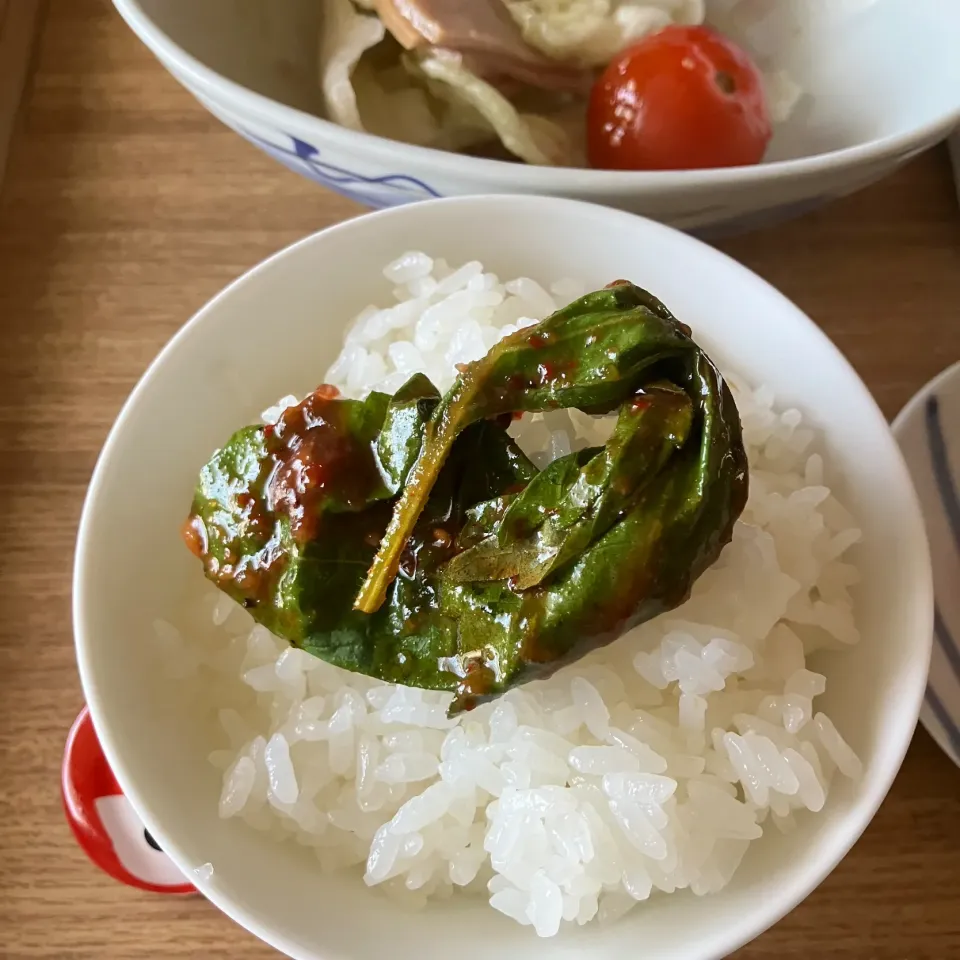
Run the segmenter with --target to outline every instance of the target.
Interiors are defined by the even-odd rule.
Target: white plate
[[[894,422],[893,427],[917,489],[928,532],[933,565],[935,600],[934,644],[927,691],[921,717],[923,725],[952,760],[960,766],[960,484],[960,365],[959,361],[927,384],[903,409]]]

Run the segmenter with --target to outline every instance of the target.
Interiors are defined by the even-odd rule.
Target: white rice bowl
[[[542,960],[635,960],[639,956],[719,960],[771,925],[823,880],[864,830],[895,777],[914,728],[925,686],[932,627],[932,583],[921,517],[905,466],[880,411],[848,363],[799,310],[756,276],[688,236],[616,211],[553,198],[485,196],[417,204],[339,224],[286,249],[240,278],[201,310],[155,360],[119,415],[94,472],[78,535],[72,615],[83,690],[105,755],[133,809],[169,856],[209,901],[268,944],[297,960],[424,960],[454,952],[460,960],[514,957],[534,946]],[[495,726],[507,746],[489,748],[494,705],[461,721],[463,741],[439,760],[482,782],[469,824],[469,796],[456,795],[439,824],[459,827],[431,852],[438,828],[413,829],[391,866],[405,873],[368,887],[364,881],[375,834],[432,781],[389,782],[433,769],[444,724],[441,698],[413,693],[378,705],[374,682],[331,671],[270,638],[208,584],[178,534],[199,468],[226,437],[284,394],[309,393],[341,352],[346,322],[369,302],[399,305],[379,268],[413,245],[446,257],[453,266],[478,258],[503,278],[527,275],[549,289],[561,277],[580,277],[593,289],[622,276],[648,287],[694,330],[696,338],[734,379],[752,456],[753,488],[745,528],[700,585],[691,604],[543,685],[530,685],[506,698],[518,717]],[[512,816],[510,786],[495,800],[486,787],[540,764],[530,788],[556,787],[571,760],[546,733],[504,758],[511,740],[538,724],[552,724],[580,764],[618,759],[633,769],[620,776],[587,773],[560,794],[577,802],[571,826],[589,802],[611,839],[587,858],[577,912],[590,913],[591,871],[604,870],[596,911],[611,921],[626,905],[639,904],[616,923],[562,921],[559,936],[536,939],[556,922],[555,886],[560,888],[560,917],[574,910],[556,859],[537,874],[535,900],[513,867],[495,870],[472,841],[491,837],[488,811],[505,823]],[[827,789],[820,812],[814,784],[790,795],[757,780],[758,805],[743,786],[707,778],[714,728],[757,744],[737,722],[750,714],[784,731],[807,714],[787,697],[816,694],[822,681],[797,673],[802,665],[829,681],[809,710],[828,714],[864,765],[860,779],[847,777],[857,766],[828,728],[808,719],[796,733],[775,733],[781,755],[796,741],[815,751]],[[799,642],[769,624],[781,615],[782,598],[766,592],[752,607],[727,594],[728,607],[697,612],[701,590],[739,577],[745,566],[752,577],[803,581],[784,614]],[[649,875],[651,896],[640,903],[617,884],[608,857],[614,851]],[[359,727],[382,754],[364,767],[376,773],[365,813],[356,802]],[[780,551],[783,532],[817,522],[820,514],[832,540],[817,535],[810,553]],[[737,861],[744,837],[724,837],[706,850],[720,823],[729,831],[731,803],[745,835],[756,833],[731,881],[707,897],[691,891],[719,887]],[[625,798],[619,813],[646,802],[642,817],[627,818],[652,844],[644,853],[631,843],[607,801]],[[554,839],[536,803],[523,863],[543,863],[542,838]],[[224,797],[224,775],[255,742],[254,780],[242,805],[246,763],[239,764],[235,795]],[[840,615],[853,564],[863,579],[849,587],[863,641],[851,647],[850,620]],[[290,713],[303,685],[303,729],[330,739],[295,742]],[[671,629],[710,649],[693,677],[692,641],[663,646]],[[552,416],[530,429],[579,436],[592,423],[558,424]],[[355,817],[356,829],[317,825],[337,809]],[[603,722],[634,737],[611,754]],[[273,740],[274,803],[267,802],[266,745]],[[685,837],[676,831],[696,806],[707,818]],[[817,505],[794,495],[806,486],[834,491]],[[523,926],[488,905],[491,879],[501,907],[533,923]],[[697,779],[716,788],[715,804],[696,803]],[[441,726],[416,738],[385,739],[427,722]],[[682,668],[677,677],[658,690],[664,668]],[[592,723],[571,729],[584,702]],[[647,884],[637,870],[630,886],[642,895]],[[318,820],[303,816],[313,790]],[[401,722],[376,727],[386,708]],[[839,553],[858,526],[863,541]],[[756,691],[781,699],[779,715]],[[357,393],[393,372],[385,358],[383,370]],[[242,677],[257,683],[285,687],[257,692]],[[725,628],[700,633],[682,622]],[[666,895],[678,878],[691,885]],[[755,664],[737,660],[748,646]],[[709,705],[698,729],[701,696]]]
[[[322,870],[363,870],[365,883],[415,908],[451,895],[485,897],[493,908],[548,938],[568,924],[610,923],[652,898],[688,889],[699,896],[719,891],[731,880],[750,844],[772,829],[787,831],[824,808],[837,777],[859,777],[861,762],[816,702],[829,678],[807,668],[806,656],[818,648],[850,646],[859,640],[851,591],[860,577],[846,553],[861,537],[855,521],[824,481],[824,461],[799,409],[779,409],[769,387],[754,388],[726,371],[740,411],[750,466],[750,500],[719,560],[696,584],[690,601],[543,681],[524,686],[454,721],[446,718],[449,695],[390,685],[334,668],[278,639],[210,585],[189,622],[155,624],[165,664],[178,682],[196,671],[204,701],[217,707],[224,745],[209,756],[223,777],[219,816],[241,818],[252,828],[312,848]],[[455,364],[480,358],[497,340],[586,292],[577,280],[556,281],[548,290],[529,277],[502,281],[476,261],[455,265],[410,251],[385,267],[396,303],[364,310],[348,329],[343,349],[325,377],[347,396],[362,397],[375,388],[392,394],[417,370],[445,391],[456,376]],[[612,419],[558,411],[526,416],[510,429],[539,467],[557,456],[606,440]],[[289,395],[262,415],[271,423],[297,398]]]

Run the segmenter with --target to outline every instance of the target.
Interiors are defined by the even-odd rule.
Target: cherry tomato
[[[670,26],[627,49],[611,62],[593,87],[588,110],[588,156],[591,167],[615,170],[673,170],[741,166],[760,162],[772,133],[760,73],[745,52],[726,38],[707,27]]]

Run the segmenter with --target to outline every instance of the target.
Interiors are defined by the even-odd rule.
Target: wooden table
[[[274,954],[204,902],[142,895],[113,883],[89,864],[74,843],[62,817],[57,777],[64,735],[83,701],[75,670],[70,623],[70,578],[74,537],[84,491],[108,427],[134,383],[164,342],[208,298],[248,267],[299,237],[359,212],[357,207],[285,171],[214,121],[159,67],[104,0],[51,0],[0,203],[0,496],[5,514],[0,529],[0,957],[68,960],[160,960],[208,955],[250,960]],[[921,157],[888,181],[799,222],[728,242],[723,247],[779,287],[820,323],[855,365],[891,417],[921,384],[960,356],[960,218],[944,150]],[[888,800],[862,840],[823,886],[777,927],[737,954],[738,960],[930,960],[960,958],[960,774],[920,731]]]

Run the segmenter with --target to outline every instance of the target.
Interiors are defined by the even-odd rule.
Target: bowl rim
[[[807,157],[746,166],[676,171],[615,171],[541,166],[475,157],[389,139],[363,131],[355,131],[274,100],[223,76],[183,49],[146,14],[139,0],[113,0],[115,7],[131,29],[171,73],[179,71],[195,85],[214,96],[243,105],[263,117],[285,118],[299,126],[315,126],[319,134],[345,151],[361,151],[392,163],[431,164],[447,176],[477,177],[491,183],[503,176],[512,185],[538,195],[555,191],[699,189],[735,184],[767,184],[784,177],[805,177],[831,170],[859,165],[896,156],[920,144],[927,145],[946,136],[951,129],[960,125],[960,98],[952,110],[907,131]]]
[[[768,930],[803,901],[829,876],[870,824],[894,782],[913,737],[922,706],[933,643],[933,580],[929,549],[919,501],[902,454],[883,413],[855,369],[814,321],[770,283],[720,250],[676,229],[641,216],[579,200],[549,196],[490,194],[444,198],[372,212],[328,226],[282,248],[234,279],[191,316],[153,359],[123,405],[105,441],[91,477],[78,528],[72,582],[72,620],[79,675],[94,726],[110,768],[135,811],[165,851],[201,893],[231,919],[269,945],[296,960],[317,960],[322,955],[295,942],[290,934],[257,917],[250,907],[222,889],[216,879],[196,875],[195,865],[154,814],[149,798],[139,789],[124,766],[119,740],[104,717],[86,609],[95,602],[88,594],[87,573],[97,535],[97,514],[102,507],[111,460],[124,441],[135,408],[159,376],[166,360],[178,351],[194,330],[246,286],[272,270],[275,263],[326,238],[342,233],[368,229],[386,219],[399,219],[426,208],[487,206],[491,204],[510,204],[514,214],[519,206],[531,208],[528,216],[536,217],[537,208],[562,206],[594,216],[642,222],[646,230],[669,235],[706,256],[722,261],[727,272],[740,274],[778,300],[846,368],[852,387],[860,390],[871,407],[879,439],[885,439],[896,471],[889,486],[902,492],[899,514],[907,530],[901,548],[917,558],[918,566],[914,569],[917,609],[927,611],[916,627],[924,657],[918,659],[916,689],[906,691],[897,714],[899,725],[874,765],[873,780],[840,819],[835,836],[815,860],[797,864],[774,894],[724,928],[706,948],[717,952],[689,954],[697,960],[720,960]]]

